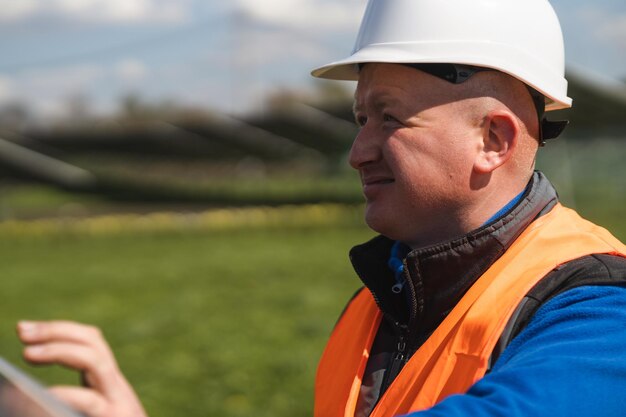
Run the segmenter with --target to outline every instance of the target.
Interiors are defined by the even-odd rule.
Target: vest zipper
[[[380,397],[385,392],[398,375],[407,361],[407,342],[408,326],[400,324],[399,322],[393,322],[394,329],[396,329],[398,338],[396,348],[386,372],[385,378],[382,385],[381,384]]]

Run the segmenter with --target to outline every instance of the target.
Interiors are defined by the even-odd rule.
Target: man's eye
[[[398,119],[390,115],[386,114],[384,114],[383,117],[384,122],[398,122]]]
[[[363,116],[357,116],[355,119],[356,124],[360,127],[364,126],[367,122],[367,117]]]

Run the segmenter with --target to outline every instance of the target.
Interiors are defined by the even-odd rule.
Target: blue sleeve
[[[611,417],[626,417],[626,288],[617,286],[586,286],[570,290],[552,299],[538,310],[527,327],[506,348],[490,373],[474,385],[466,394],[450,396],[431,409],[410,414],[411,417],[584,417],[592,416]]]

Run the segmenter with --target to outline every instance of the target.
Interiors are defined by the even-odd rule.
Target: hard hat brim
[[[520,50],[515,50],[509,45],[503,45],[492,42],[457,42],[453,44],[448,42],[411,42],[375,44],[368,45],[358,50],[347,58],[333,62],[315,69],[311,73],[313,77],[328,79],[357,81],[359,77],[358,64],[373,63],[451,63],[477,66],[494,69],[509,74],[540,92],[546,97],[546,111],[558,110],[571,107],[572,99],[565,95],[558,97],[546,92],[554,89],[549,86],[560,85],[560,91],[567,91],[567,82],[562,75],[553,73],[547,66]],[[463,48],[459,48],[459,43],[464,43]],[[532,65],[528,65],[529,61],[534,61]],[[534,71],[527,69],[532,67]],[[463,53],[459,54],[460,49]]]

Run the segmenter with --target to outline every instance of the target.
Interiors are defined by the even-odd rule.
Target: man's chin
[[[394,221],[398,220],[393,216],[393,212],[382,207],[380,203],[367,202],[365,210],[365,221],[369,228],[378,233],[387,236],[392,233]]]
[[[368,202],[365,209],[365,221],[369,228],[376,232],[393,240],[398,240],[409,244],[412,240],[413,225],[407,220],[406,215],[402,215],[399,210],[384,206],[378,202],[375,204]]]

